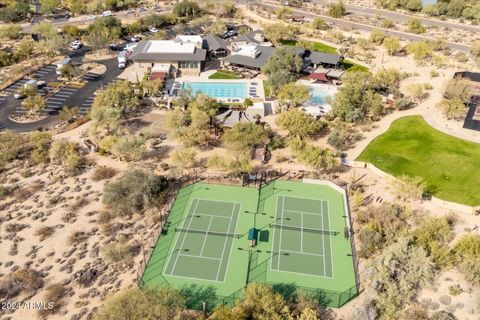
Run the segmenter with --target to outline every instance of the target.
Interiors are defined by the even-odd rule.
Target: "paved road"
[[[56,19],[51,22],[54,26],[58,27],[62,27],[64,25],[69,24],[74,25],[91,24],[96,20],[87,20],[88,16],[84,15],[86,16],[81,16],[73,18],[67,19],[61,18],[63,19]],[[148,10],[139,12],[131,13],[127,13],[127,11],[117,12],[114,13],[114,16],[120,19],[127,18],[140,18],[147,15],[156,13],[154,14],[162,13],[159,11]],[[30,33],[33,26],[37,21],[32,24],[23,24],[23,32]],[[97,17],[101,17],[98,14]]]
[[[8,97],[4,97],[0,96],[0,130],[9,129],[19,132],[27,132],[36,130],[39,128],[46,128],[54,126],[58,121],[57,116],[58,110],[65,106],[78,106],[82,114],[86,114],[90,108],[93,102],[93,93],[102,86],[105,86],[114,81],[123,70],[118,68],[117,58],[107,59],[109,60],[98,61],[107,67],[107,72],[103,75],[97,78],[92,78],[87,75],[91,80],[82,88],[73,88],[65,87],[58,92],[51,98],[47,102],[45,110],[50,116],[38,122],[21,124],[14,122],[9,119],[9,115],[14,112],[22,112],[21,100],[14,99],[13,94]],[[36,76],[41,80],[52,81],[56,80],[55,67],[51,65],[42,68],[36,72]],[[28,80],[22,79],[15,83],[4,91],[14,92]],[[80,63],[83,56],[77,56],[72,59],[72,63]],[[42,93],[43,90],[38,92]]]
[[[387,10],[370,8],[346,4],[347,13],[355,15],[370,17],[374,17],[379,16],[387,18],[395,22],[407,22],[413,15],[406,14]],[[415,15],[422,23],[427,26],[433,26],[464,30],[476,32],[480,32],[480,26],[476,26],[464,24],[453,22],[443,21],[436,19],[425,18]],[[326,5],[332,1],[324,0],[316,0],[312,1],[322,5]]]
[[[336,26],[344,27],[345,28],[361,30],[365,31],[378,30],[384,31],[388,35],[395,36],[401,39],[412,41],[432,40],[432,37],[430,37],[386,29],[359,23],[347,21],[340,19],[333,18],[328,16],[320,15],[293,8],[293,12],[304,16],[307,18],[313,19],[319,17],[332,24]],[[447,42],[448,46],[452,49],[468,52],[469,50],[469,46],[453,42]],[[250,2],[251,5],[263,6],[271,10],[274,10],[280,6],[263,3],[255,2]],[[238,3],[245,3],[245,0],[234,0]]]

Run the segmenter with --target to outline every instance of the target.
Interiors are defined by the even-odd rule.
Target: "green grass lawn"
[[[404,174],[412,176],[419,176],[425,179],[428,185],[428,191],[442,199],[474,206],[480,204],[480,145],[453,137],[436,130],[428,125],[421,116],[408,116],[394,121],[387,132],[374,139],[356,160],[372,163],[381,169],[396,176]]]
[[[310,42],[308,41],[306,42],[312,44],[312,48],[314,52],[315,51],[331,54],[337,54],[337,50],[333,47],[320,42]],[[346,59],[345,59],[342,64],[346,71],[366,71],[370,70],[367,67],[357,64]],[[283,40],[282,39],[281,44],[289,46],[297,46],[298,41],[294,40]]]
[[[240,76],[236,73],[231,71],[225,70],[218,70],[217,72],[209,76],[209,79],[240,79]]]
[[[315,51],[327,53],[331,54],[335,54],[337,53],[336,48],[332,47],[320,42],[307,42],[309,43],[313,43],[311,48]],[[297,46],[298,41],[294,40],[281,40],[281,44],[289,46]]]

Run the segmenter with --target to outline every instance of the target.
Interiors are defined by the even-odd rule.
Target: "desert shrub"
[[[18,232],[28,227],[28,225],[26,224],[14,223],[10,223],[5,226],[5,231],[8,233],[13,233]]]
[[[104,305],[95,316],[93,320],[130,319],[182,319],[181,315],[185,308],[185,300],[178,291],[167,287],[161,288],[150,288],[143,290],[136,288],[125,289],[108,298]]]
[[[293,154],[303,163],[318,171],[326,170],[330,170],[338,165],[338,159],[335,155],[330,149],[326,148],[319,148],[302,140],[298,139],[290,139],[289,146]]]
[[[74,203],[70,205],[69,209],[74,212],[76,212],[85,206],[91,201],[86,198],[82,197],[79,198],[79,199],[74,202]]]
[[[451,261],[451,257],[448,246],[453,237],[452,229],[453,227],[451,221],[444,217],[425,217],[417,229],[413,231],[414,242],[418,245],[424,248],[427,253],[431,256],[434,262],[440,267],[445,267],[449,265]]]
[[[431,284],[434,278],[435,270],[434,264],[423,248],[416,246],[409,242],[407,238],[400,238],[398,241],[385,248],[382,253],[372,264],[372,268],[370,281],[377,294],[377,306],[380,313],[379,319],[383,320],[392,319],[397,319],[399,314],[403,308],[414,300],[418,291],[427,285]]]
[[[159,203],[161,194],[168,186],[168,182],[166,178],[162,176],[158,176],[149,171],[135,169],[125,172],[117,181],[106,184],[104,188],[103,203],[109,206],[115,214],[122,215],[130,215],[136,212],[142,211]]]
[[[121,239],[118,241],[111,242],[105,246],[102,250],[102,254],[106,261],[113,264],[124,264],[129,266],[133,263],[131,247],[125,239]]]
[[[392,243],[407,229],[408,225],[407,219],[408,219],[411,213],[404,207],[396,204],[384,203],[379,206],[369,206],[358,212],[357,221],[360,226],[358,231],[358,235],[360,242],[360,254],[365,257],[368,257]]]
[[[464,292],[463,288],[458,284],[453,285],[449,286],[449,294],[453,296],[457,296]]]
[[[55,231],[55,228],[52,226],[41,226],[36,230],[35,235],[39,237],[40,241],[42,241],[49,237],[53,235]]]
[[[302,139],[318,134],[325,126],[325,122],[316,120],[304,112],[298,109],[291,109],[281,113],[277,118],[276,123],[280,129],[287,130],[289,133],[289,135]]]
[[[104,166],[97,166],[94,170],[93,174],[92,175],[92,180],[97,181],[99,181],[109,179],[113,177],[117,174],[118,171],[115,169],[110,167]]]
[[[281,149],[286,147],[286,143],[284,138],[278,135],[273,135],[270,139],[269,143],[268,144],[269,149],[272,150]]]
[[[21,150],[21,142],[24,138],[19,134],[12,131],[5,131],[0,133],[0,170],[10,161],[16,158],[19,154]]]
[[[52,143],[49,153],[51,163],[62,165],[67,172],[73,174],[78,172],[80,168],[84,161],[83,155],[81,153],[79,144],[75,142],[60,141],[56,141]]]
[[[400,98],[395,101],[395,108],[398,110],[403,110],[407,109],[411,106],[413,102],[411,98],[407,96],[405,96]]]
[[[444,311],[435,311],[430,318],[430,320],[456,320],[457,318],[452,314],[448,312]]]
[[[52,308],[46,308],[39,310],[39,314],[41,318],[46,319],[51,316],[58,313],[60,311],[61,307],[65,305],[64,299],[68,292],[67,288],[61,284],[53,284],[46,288],[44,295],[44,301],[50,302],[54,303]]]
[[[327,141],[330,145],[339,150],[344,151],[353,147],[357,141],[359,141],[362,135],[353,130],[349,129],[345,127],[340,126],[340,127],[335,128],[329,136]]]
[[[88,239],[88,235],[84,232],[80,231],[74,231],[68,238],[68,244],[71,245],[78,244],[84,242]]]
[[[22,293],[33,294],[36,290],[42,288],[44,283],[41,275],[38,271],[31,269],[24,268],[16,271],[8,275],[4,280],[0,282],[0,298],[6,298],[6,299],[15,297]]]
[[[99,214],[98,219],[98,223],[103,224],[109,223],[112,219],[112,216],[110,212],[106,211],[103,211]]]
[[[463,273],[467,281],[474,285],[480,285],[480,235],[476,234],[466,234],[458,240],[452,250],[454,258],[455,265],[459,271]]]

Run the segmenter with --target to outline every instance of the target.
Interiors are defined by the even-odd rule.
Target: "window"
[[[179,68],[190,68],[194,69],[198,68],[198,61],[179,61]]]

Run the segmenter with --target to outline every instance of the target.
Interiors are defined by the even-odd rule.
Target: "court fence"
[[[274,193],[274,181],[278,179],[283,180],[303,181],[303,179],[329,179],[323,175],[315,172],[286,170],[271,170],[248,174],[244,174],[236,177],[218,173],[201,173],[195,172],[184,175],[170,181],[165,195],[168,200],[164,205],[161,212],[162,217],[159,228],[153,231],[149,237],[150,241],[142,248],[142,259],[136,274],[136,284],[141,288],[145,286],[143,275],[155,248],[166,228],[171,228],[177,225],[179,221],[171,221],[173,217],[169,217],[174,204],[187,205],[188,201],[182,201],[182,198],[188,199],[196,182],[259,188],[259,200],[257,206],[258,212],[262,212],[265,200]],[[299,291],[306,293],[319,301],[322,305],[336,308],[340,307],[358,295],[358,284],[342,292],[304,287],[297,287]],[[249,254],[248,270],[245,286],[249,283],[254,282],[266,283],[272,285],[276,284],[267,282],[268,264],[272,256],[260,262],[258,252],[251,250]],[[228,296],[216,296],[217,305],[233,306],[243,295],[244,286]],[[155,274],[156,284],[171,286],[167,279],[160,273]],[[167,218],[171,223],[166,227]],[[169,242],[173,241],[173,232],[172,236]],[[183,211],[180,207],[177,212]]]

